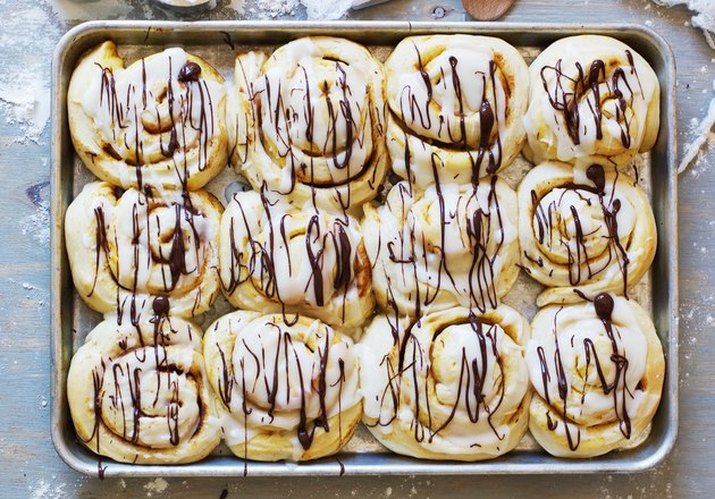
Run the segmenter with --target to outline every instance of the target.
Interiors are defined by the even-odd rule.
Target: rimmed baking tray
[[[107,476],[267,476],[399,474],[548,474],[640,471],[653,467],[667,456],[676,441],[678,424],[678,268],[675,91],[675,67],[672,52],[664,40],[652,30],[637,25],[577,24],[354,22],[171,22],[95,21],[76,26],[59,41],[53,61],[52,183],[52,412],[51,429],[53,442],[61,458],[76,471]],[[101,461],[78,442],[73,428],[66,399],[66,376],[73,351],[100,317],[83,306],[74,290],[64,246],[63,221],[66,209],[87,174],[74,154],[67,122],[66,95],[71,73],[80,55],[95,44],[110,38],[120,46],[145,48],[147,52],[160,50],[169,45],[181,45],[191,52],[220,54],[225,61],[230,61],[238,50],[263,46],[272,47],[302,36],[317,35],[337,35],[352,39],[376,50],[387,50],[407,35],[461,33],[497,36],[518,47],[537,51],[559,38],[585,33],[609,35],[624,41],[645,57],[657,73],[661,86],[661,128],[656,146],[649,156],[651,198],[658,229],[658,249],[651,273],[651,283],[647,291],[655,325],[664,347],[667,369],[662,400],[648,436],[638,448],[610,453],[603,457],[585,460],[568,460],[551,457],[533,445],[524,445],[496,460],[476,463],[430,462],[395,455],[366,439],[348,447],[337,456],[306,463],[246,463],[227,452],[219,452],[196,464],[175,466],[143,466]]]

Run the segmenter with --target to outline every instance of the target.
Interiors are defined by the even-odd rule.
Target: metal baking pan
[[[71,467],[83,473],[108,476],[241,476],[246,472],[250,476],[354,475],[389,474],[548,474],[640,471],[653,467],[666,457],[674,445],[678,427],[678,262],[675,94],[675,68],[672,52],[664,40],[652,30],[636,25],[570,24],[364,22],[174,22],[96,21],[80,25],[68,32],[58,44],[53,63],[52,181],[52,414],[51,429],[53,442],[61,458]],[[340,455],[306,463],[245,463],[223,448],[197,464],[170,466],[143,466],[101,461],[79,443],[73,428],[66,399],[66,376],[72,354],[100,317],[83,305],[74,290],[64,246],[63,221],[65,210],[81,185],[92,178],[74,153],[67,122],[66,95],[71,73],[80,55],[89,48],[109,38],[129,51],[148,53],[160,50],[169,45],[179,45],[206,58],[225,76],[231,76],[236,50],[259,47],[273,47],[299,37],[311,35],[339,35],[359,42],[384,55],[402,38],[412,34],[463,33],[496,36],[533,55],[560,37],[588,33],[610,35],[627,43],[644,56],[657,73],[661,86],[661,128],[656,146],[646,159],[652,203],[658,227],[658,249],[644,298],[651,306],[654,321],[665,350],[667,369],[662,400],[648,436],[637,447],[590,460],[568,460],[550,457],[528,438],[514,451],[495,460],[476,463],[435,462],[418,460],[393,454],[380,446],[363,427]]]

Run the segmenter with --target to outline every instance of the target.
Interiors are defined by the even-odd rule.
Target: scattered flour
[[[49,201],[46,197],[40,200],[35,212],[19,220],[20,228],[23,235],[30,235],[41,245],[45,247],[49,247],[50,241],[50,210]]]
[[[64,489],[66,485],[65,483],[55,484],[51,482],[46,482],[40,479],[39,483],[28,486],[30,493],[29,497],[32,499],[56,499],[66,496]]]
[[[335,0],[331,1],[319,0],[301,0],[301,3],[306,7],[307,17],[311,20],[332,20],[339,19],[345,15],[355,2],[352,0]]]
[[[712,313],[715,309],[715,294],[705,295],[700,294],[688,299],[684,299],[679,308],[681,337],[680,342],[680,351],[682,356],[687,362],[681,363],[680,386],[688,386],[690,375],[689,369],[700,364],[700,358],[705,359],[706,352],[700,345],[704,339],[706,343],[711,338],[715,318]]]
[[[132,8],[129,2],[119,2],[115,0],[95,0],[90,2],[84,1],[73,1],[69,2],[65,1],[60,2],[56,1],[45,1],[41,2],[49,5],[58,20],[86,20],[95,17],[97,12],[101,12],[103,18],[116,18],[128,16],[131,12]]]
[[[10,284],[20,286],[26,291],[25,298],[29,303],[32,302],[39,308],[44,307],[47,301],[48,293],[47,289],[37,286],[27,282],[20,283],[12,278],[10,278],[6,281]]]
[[[678,168],[678,173],[682,173],[698,156],[701,150],[713,137],[711,131],[715,123],[715,97],[710,102],[706,116],[699,122],[694,131],[695,139],[685,146],[683,157]],[[702,169],[693,170],[693,174],[697,175]],[[715,79],[713,82],[713,89],[715,92]]]
[[[271,18],[287,15],[292,15],[299,5],[299,0],[257,0],[255,4],[259,12]]]
[[[366,3],[369,0],[334,0],[330,1],[322,0],[253,0],[248,8],[248,12],[271,18],[275,18],[283,16],[290,16],[296,13],[301,5],[306,9],[306,15],[309,20],[334,20],[342,18],[353,6]],[[230,7],[235,8],[234,4],[242,3],[242,0],[232,0]]]
[[[55,43],[53,31],[57,29],[49,25],[46,14],[40,6],[35,6],[17,10],[17,16],[23,19],[23,23],[5,23],[0,34],[0,53],[6,54],[13,59],[17,71],[7,71],[0,74],[0,110],[6,118],[8,124],[16,126],[19,132],[14,142],[23,144],[29,142],[38,143],[41,136],[47,127],[50,116],[50,97],[49,78],[45,77],[51,63],[43,58],[32,57],[31,54],[42,53],[51,54]],[[13,41],[22,38],[28,42],[18,54],[18,47]],[[26,32],[43,32],[49,35],[40,37],[25,37]]]
[[[244,14],[245,10],[245,0],[229,0],[228,4],[226,6],[236,11],[240,15]]]
[[[156,478],[156,479],[147,483],[143,487],[146,492],[147,490],[147,497],[151,497],[155,493],[161,493],[165,492],[169,485],[165,479],[161,478]]]
[[[8,124],[18,126],[20,133],[16,141],[22,143],[29,141],[37,143],[46,127],[50,116],[49,88],[38,81],[26,81],[24,85],[6,79],[0,83],[0,104],[5,108]]]

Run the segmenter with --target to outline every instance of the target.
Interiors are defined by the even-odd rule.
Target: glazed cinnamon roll
[[[388,103],[392,112],[387,129],[387,142],[395,173],[421,188],[435,182],[474,183],[482,176],[495,173],[512,162],[521,150],[525,138],[521,119],[527,108],[529,77],[527,65],[516,49],[504,41],[489,37],[466,35],[432,35],[408,37],[399,43],[385,63]]]
[[[74,284],[80,297],[93,309],[102,313],[117,312],[120,316],[125,308],[131,309],[134,320],[150,305],[152,297],[160,296],[167,300],[171,314],[186,317],[202,314],[210,307],[219,290],[218,265],[218,231],[223,208],[216,198],[204,191],[187,192],[171,191],[160,192],[146,187],[143,192],[132,189],[123,192],[105,182],[94,182],[86,185],[68,208],[65,217],[65,240]]]
[[[429,187],[423,192],[412,190],[406,180],[396,184],[387,195],[384,205],[377,207],[365,205],[364,236],[368,255],[373,266],[373,286],[377,301],[386,311],[417,317],[429,311],[435,311],[459,305],[481,311],[496,307],[499,299],[509,291],[518,276],[519,248],[517,233],[517,206],[515,192],[496,175],[480,179],[478,185],[437,184]]]
[[[664,378],[664,358],[661,344],[648,314],[635,302],[607,293],[600,293],[591,303],[563,306],[548,306],[537,313],[532,322],[532,340],[528,343],[527,360],[531,381],[538,395],[533,396],[530,408],[530,431],[535,438],[550,454],[561,457],[593,457],[624,447],[646,430],[658,406]]]
[[[157,188],[198,189],[210,181],[226,164],[228,139],[225,121],[225,93],[222,76],[205,61],[176,47],[141,59],[126,67],[113,42],[107,41],[94,48],[82,57],[72,75],[67,96],[69,125],[76,152],[88,168],[98,177],[120,187],[142,189],[145,184]]]
[[[231,160],[237,171],[244,174],[257,191],[265,182],[271,191],[292,196],[301,205],[311,201],[315,206],[347,209],[374,197],[390,165],[384,139],[385,115],[383,69],[366,48],[347,40],[329,37],[310,37],[296,40],[277,49],[270,57],[252,51],[236,58],[235,90],[229,104],[230,131],[232,146]]]
[[[208,386],[202,354],[201,330],[192,323],[167,315],[164,298],[155,298],[153,305],[153,315],[134,323],[125,316],[121,321],[114,317],[101,322],[87,337],[85,344],[78,349],[71,362],[67,380],[68,403],[79,440],[95,453],[122,462],[144,464],[174,464],[195,462],[205,458],[221,441],[220,425],[215,410],[215,400]]]
[[[482,314],[463,308],[456,308],[423,316],[413,325],[379,314],[368,328],[358,347],[360,358],[360,384],[364,399],[364,423],[379,441],[394,452],[419,458],[474,461],[494,458],[508,452],[518,444],[527,430],[530,393],[524,350],[529,337],[529,325],[525,318],[509,307],[503,305]]]
[[[585,298],[592,299],[600,292],[612,292],[626,295],[637,284],[650,267],[656,251],[657,237],[654,215],[646,195],[630,177],[595,164],[583,170],[563,163],[549,162],[535,167],[524,178],[518,188],[519,210],[519,231],[522,253],[522,265],[529,275],[549,288],[542,292],[537,299],[537,305],[542,306],[552,303],[572,303]]]
[[[528,140],[524,153],[534,163],[552,160],[588,165],[594,163],[617,166],[625,165],[639,152],[649,151],[654,145],[659,131],[660,105],[658,77],[645,59],[627,45],[610,37],[597,35],[579,35],[558,40],[543,51],[530,66],[531,88],[528,112],[523,118]]]
[[[351,340],[320,321],[303,316],[292,317],[289,323],[282,314],[263,315],[259,313],[237,311],[220,318],[208,328],[204,340],[204,351],[210,383],[220,400],[219,409],[226,442],[236,456],[249,460],[268,461],[288,460],[299,461],[315,459],[336,453],[351,437],[362,415],[362,404],[358,389],[358,365],[354,346]]]
[[[220,236],[220,272],[225,293],[229,301],[238,308],[263,312],[304,313],[321,320],[344,331],[357,329],[372,313],[374,302],[371,281],[371,271],[358,222],[350,216],[337,216],[321,210],[302,210],[293,206],[283,197],[272,195],[264,189],[261,193],[245,192],[234,195],[222,218]]]

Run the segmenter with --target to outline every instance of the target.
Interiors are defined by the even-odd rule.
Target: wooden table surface
[[[647,473],[626,475],[559,476],[399,477],[272,479],[109,479],[102,481],[74,473],[57,457],[50,439],[50,396],[49,309],[50,263],[48,190],[50,136],[48,118],[51,55],[57,41],[68,28],[84,20],[103,18],[164,19],[167,15],[138,0],[0,0],[0,184],[3,188],[0,203],[0,497],[37,498],[69,496],[104,497],[219,497],[225,489],[232,498],[240,495],[283,496],[478,496],[545,494],[561,497],[685,497],[707,496],[715,490],[715,456],[713,452],[715,404],[715,266],[712,259],[715,254],[715,150],[706,151],[680,179],[680,222],[681,426],[676,448],[664,464]],[[676,55],[678,70],[678,136],[681,144],[688,143],[699,118],[703,117],[714,93],[715,51],[708,47],[701,33],[689,26],[690,13],[683,8],[663,9],[643,0],[519,0],[504,20],[531,21],[635,22],[651,26],[668,40]],[[435,12],[446,20],[465,19],[459,0],[393,0],[387,4],[353,14],[352,18],[377,19],[431,20]],[[229,0],[219,0],[219,8],[209,15],[214,19],[236,18]],[[256,18],[249,8],[244,18]]]

